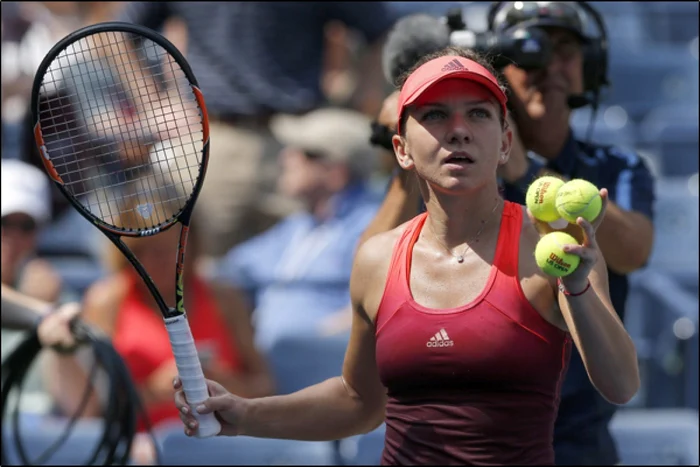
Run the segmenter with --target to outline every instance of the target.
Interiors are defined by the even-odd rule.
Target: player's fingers
[[[566,253],[575,255],[581,258],[582,261],[587,262],[594,262],[596,258],[596,250],[582,245],[567,245],[563,248]]]
[[[218,396],[222,396],[228,394],[228,391],[219,383],[211,379],[207,379],[206,382],[209,393],[212,397]]]
[[[196,429],[198,425],[196,419],[190,415],[185,415],[181,413],[180,412],[179,417],[184,425],[189,428],[192,429]]]
[[[601,197],[602,203],[601,210],[599,214],[592,222],[594,229],[596,230],[602,222],[605,216],[607,209],[609,198],[608,189],[604,188],[599,191]]]
[[[179,377],[175,377],[173,381],[173,387],[175,390],[179,390],[182,386],[182,385],[181,381]]]
[[[178,410],[178,411],[182,412],[183,408],[187,408],[187,411],[189,411],[185,395],[183,390],[179,389],[178,388],[175,392],[174,397],[175,404]]]
[[[592,224],[581,217],[576,219],[576,224],[582,229],[583,233],[583,240],[582,245],[586,247],[595,247],[596,233],[595,227]]]
[[[223,396],[211,397],[206,400],[195,408],[196,411],[201,414],[206,414],[211,413],[217,411],[224,411],[229,409],[231,405],[231,399],[226,395]]]

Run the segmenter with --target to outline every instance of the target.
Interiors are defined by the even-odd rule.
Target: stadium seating
[[[65,432],[67,425],[67,419],[54,417],[46,417],[34,414],[22,414],[20,418],[20,438],[25,452],[31,465],[87,465],[103,434],[104,426],[102,420],[79,420],[72,430],[70,435],[63,443],[59,444],[55,452],[40,463],[35,463]],[[7,456],[7,465],[27,465],[21,463],[14,439],[14,431],[9,420],[4,420],[3,425],[3,449]],[[102,465],[105,458],[103,452],[97,457],[97,461],[94,465]]]
[[[346,439],[341,442],[340,449],[341,456],[344,465],[379,465],[384,445],[385,433],[386,426],[383,423],[381,426],[369,433],[362,435]]]
[[[699,13],[698,2],[685,2],[681,1],[665,2],[654,1],[650,2],[638,2],[639,7],[644,13],[646,20],[644,25],[651,39],[657,42],[675,43],[680,45],[684,45],[695,37],[697,37],[698,29],[698,19]]]
[[[244,437],[220,437],[205,439],[196,439],[185,436],[181,424],[155,430],[161,447],[161,465],[334,465],[334,448],[332,443],[326,442],[310,442]]]
[[[641,122],[649,112],[657,107],[671,103],[697,102],[698,96],[697,73],[698,61],[689,52],[687,47],[663,44],[649,44],[636,49],[624,48],[616,49],[611,47],[610,74],[611,86],[603,92],[603,103],[607,105],[621,105],[628,113],[633,122]]]
[[[657,154],[661,161],[661,172],[665,177],[688,176],[698,172],[698,164],[699,132],[697,97],[690,103],[664,105],[656,108],[646,116],[640,126],[639,146],[647,149]],[[697,77],[694,85],[698,86]]]
[[[282,338],[274,344],[267,356],[277,387],[277,394],[288,394],[341,374],[343,361],[348,340],[348,334],[329,337],[319,337],[315,335],[289,336]]]
[[[634,403],[649,408],[675,407],[698,408],[698,262],[697,251],[699,202],[697,192],[692,191],[686,177],[662,178],[656,181],[655,234],[652,254],[646,268],[630,275],[630,293],[626,309],[625,324],[637,347],[643,385]]]
[[[615,145],[622,148],[633,148],[635,145],[637,131],[634,122],[629,119],[627,113],[622,107],[616,106],[601,106],[594,117],[593,122],[593,129],[591,137],[591,142],[607,145]],[[585,107],[572,112],[571,126],[575,136],[579,139],[586,141],[590,129],[592,112],[590,107]]]
[[[101,253],[102,242],[107,240],[93,226],[74,209],[68,209],[61,217],[48,226],[40,233],[38,243],[38,250],[41,255],[50,256],[81,256],[95,259]]]
[[[697,254],[698,242],[699,201],[697,192],[693,193],[690,188],[687,177],[657,179],[655,185],[656,198],[655,209],[655,234],[653,249],[648,267],[666,272],[676,277],[682,275],[693,275],[697,279],[698,269],[698,258]]]
[[[686,409],[665,410],[656,409],[642,409],[638,410],[619,410],[611,423],[611,430],[616,441],[622,465],[698,465],[698,411]]]
[[[52,265],[60,276],[62,280],[67,292],[77,295],[72,299],[78,299],[84,294],[88,287],[105,275],[105,270],[97,261],[81,256],[47,256],[45,259]]]

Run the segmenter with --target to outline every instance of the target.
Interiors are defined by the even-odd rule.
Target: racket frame
[[[215,436],[221,431],[221,425],[214,414],[201,415],[194,408],[208,397],[208,390],[185,311],[183,283],[185,253],[192,212],[203,183],[208,163],[209,151],[209,121],[204,99],[196,79],[187,61],[174,45],[163,36],[145,27],[125,22],[106,22],[85,27],[70,34],[56,43],[39,65],[32,87],[31,106],[35,139],[45,168],[61,192],[81,215],[96,226],[124,255],[141,277],[156,301],[163,316],[180,377],[193,414],[200,424],[196,436],[200,438]],[[136,34],[151,40],[165,50],[181,68],[189,82],[201,112],[203,137],[203,145],[198,175],[189,198],[180,211],[164,222],[151,229],[122,229],[108,224],[88,211],[82,204],[65,186],[53,164],[45,144],[40,124],[39,96],[45,74],[55,58],[71,44],[91,35],[108,32],[120,32]],[[181,228],[177,251],[175,281],[176,279],[175,307],[169,307],[147,272],[130,249],[122,242],[121,237],[142,237],[153,236],[170,228],[176,223],[181,223]]]
[[[188,62],[177,48],[163,36],[152,30],[139,25],[123,22],[105,22],[82,28],[66,36],[53,46],[42,61],[37,70],[33,84],[31,98],[31,108],[34,125],[34,135],[45,169],[62,193],[80,214],[100,229],[124,255],[144,281],[165,319],[185,314],[183,283],[185,253],[192,212],[205,178],[209,155],[209,120],[202,92]],[[198,175],[189,198],[182,209],[172,217],[156,227],[148,229],[121,229],[108,224],[88,211],[74,195],[68,191],[54,166],[46,147],[41,129],[39,110],[39,96],[46,72],[56,58],[71,44],[91,35],[109,32],[120,32],[136,34],[151,40],[171,55],[190,83],[202,116],[203,146]],[[152,236],[169,229],[176,223],[181,223],[181,229],[177,252],[175,282],[176,286],[175,307],[169,307],[147,272],[134,255],[122,241],[120,237],[141,237]]]

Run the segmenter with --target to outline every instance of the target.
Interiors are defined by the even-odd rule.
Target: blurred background
[[[233,340],[252,339],[275,387],[252,393],[287,393],[338,374],[347,341],[347,287],[354,245],[381,202],[391,170],[378,149],[367,148],[370,126],[392,88],[381,76],[376,57],[378,40],[399,17],[419,12],[442,16],[451,8],[460,7],[469,30],[485,31],[488,2],[386,2],[386,17],[369,21],[349,3],[317,32],[320,62],[321,99],[305,112],[327,107],[346,109],[337,116],[337,125],[354,125],[367,129],[338,144],[348,150],[330,163],[318,163],[312,154],[296,154],[288,135],[306,131],[322,145],[336,117],[289,123],[274,112],[258,112],[239,120],[213,117],[214,124],[223,126],[218,141],[212,132],[212,148],[244,147],[241,167],[235,154],[220,156],[219,173],[227,167],[236,172],[251,170],[249,191],[225,192],[222,186],[239,183],[223,176],[211,180],[209,197],[238,199],[236,206],[222,203],[200,208],[212,222],[221,222],[221,238],[197,237],[201,245],[193,258],[198,276],[234,290],[243,308],[252,316],[253,336],[234,335]],[[645,268],[632,274],[624,323],[636,343],[642,374],[642,390],[613,420],[624,464],[682,464],[684,450],[693,451],[697,463],[698,347],[698,2],[590,2],[604,16],[610,40],[609,74],[612,86],[603,92],[601,107],[594,118],[593,140],[633,149],[645,159],[656,178],[655,235],[653,255]],[[54,303],[81,299],[98,284],[113,288],[118,271],[107,258],[107,240],[73,210],[53,186],[30,169],[41,166],[30,125],[29,99],[34,73],[46,53],[61,38],[80,27],[121,17],[126,2],[2,2],[2,282]],[[214,463],[221,454],[234,464],[258,463],[265,455],[268,463],[361,464],[377,446],[359,438],[328,445],[321,443],[278,443],[279,453],[260,440],[235,440],[236,448],[207,449]],[[30,427],[45,426],[64,415],[38,367],[25,386],[20,405]],[[207,28],[204,22],[187,24],[173,14],[158,27],[189,59]],[[310,239],[293,234],[308,229],[299,213],[320,211],[330,203],[342,204],[331,226]],[[248,34],[265,34],[264,40],[295,41],[295,28],[272,16],[256,18]],[[591,120],[590,109],[580,109],[573,118],[573,132],[583,137]],[[202,85],[208,107],[217,108],[226,95]],[[22,335],[2,330],[3,359]],[[290,94],[272,87],[265,91],[268,100],[291,102]],[[359,166],[346,157],[354,150],[375,153]],[[166,451],[172,430],[165,419],[158,431]],[[307,265],[309,242],[321,249],[314,264]],[[285,258],[278,268],[258,266],[269,258]],[[148,453],[135,457],[135,463],[152,463]],[[297,55],[291,63],[303,66],[309,58]],[[289,311],[284,315],[274,314],[283,302]],[[250,57],[229,44],[241,60]],[[647,428],[630,435],[629,426]],[[288,24],[303,19],[286,16]],[[185,10],[195,2],[180,2]],[[690,446],[677,446],[691,438]]]

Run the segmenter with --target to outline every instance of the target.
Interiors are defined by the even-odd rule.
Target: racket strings
[[[201,110],[185,74],[175,60],[159,45],[149,39],[136,40],[127,33],[110,31],[87,36],[71,44],[54,59],[44,76],[40,91],[39,121],[49,158],[68,191],[95,216],[111,226],[132,230],[150,229],[167,223],[186,206],[200,174],[204,133]]]

